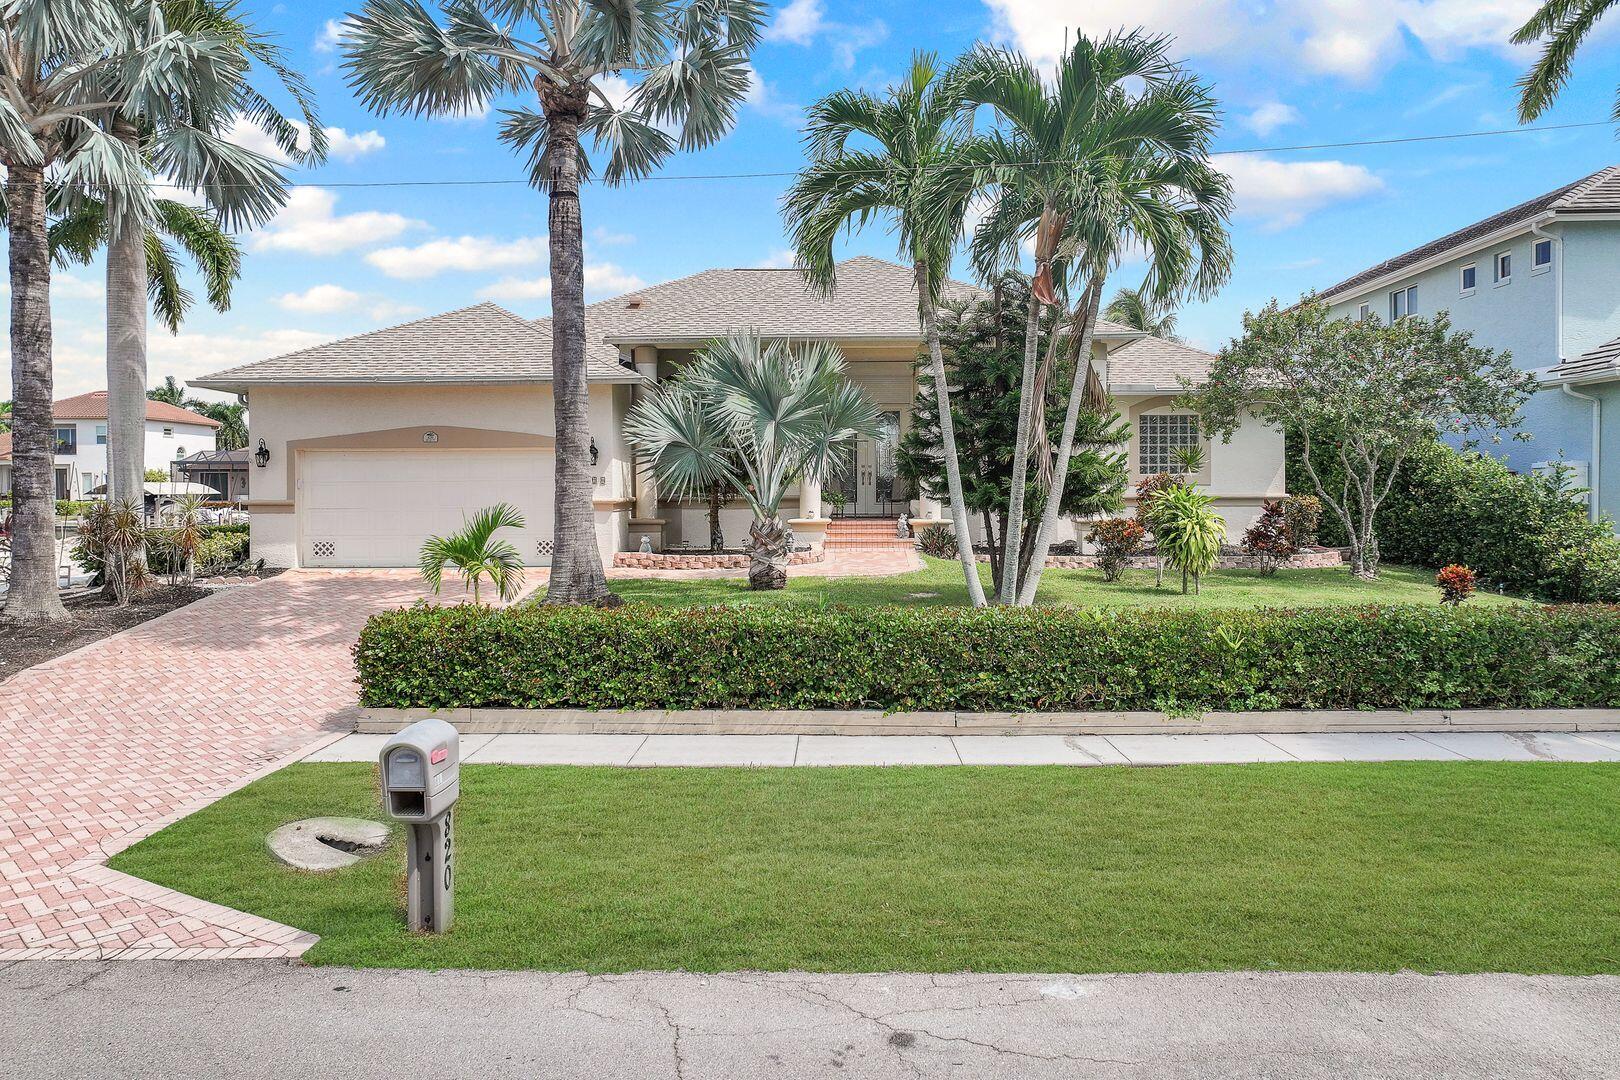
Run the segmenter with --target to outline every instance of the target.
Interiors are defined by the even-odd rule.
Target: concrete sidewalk
[[[1467,732],[1359,733],[1058,736],[947,736],[697,735],[533,734],[467,735],[462,738],[463,759],[470,764],[672,766],[989,765],[1151,765],[1307,761],[1472,760],[1620,762],[1620,732],[1546,733]],[[374,761],[388,735],[352,734],[304,758],[316,762]]]
[[[1426,976],[1411,974],[951,975],[762,973],[613,975],[306,968],[280,961],[226,961],[204,964],[143,961],[122,963],[24,962],[0,969],[0,1061],[16,1080],[228,1075],[240,1078],[544,1077],[548,1080],[795,1080],[802,1077],[1181,1080],[1185,1078],[1388,1078],[1392,1080],[1613,1077],[1620,1057],[1620,979],[1612,977]]]

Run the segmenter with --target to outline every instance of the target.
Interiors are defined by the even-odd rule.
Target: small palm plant
[[[1152,516],[1156,545],[1167,563],[1183,575],[1183,594],[1187,594],[1189,574],[1192,579],[1194,592],[1198,591],[1199,578],[1215,566],[1226,534],[1225,522],[1213,509],[1214,497],[1190,487],[1177,486],[1166,489],[1154,502]]]
[[[93,504],[79,525],[80,549],[86,556],[101,563],[105,580],[118,607],[126,606],[144,578],[144,564],[138,559],[144,544],[145,533],[142,507],[133,500],[103,500]]]
[[[475,605],[481,603],[480,581],[487,576],[503,601],[516,596],[524,580],[522,559],[516,547],[506,540],[495,538],[494,533],[503,528],[523,528],[523,516],[509,504],[500,504],[480,510],[462,530],[447,537],[430,537],[422,547],[420,557],[420,573],[437,595],[440,591],[445,566],[454,566],[464,578],[464,589],[470,587]]]
[[[807,475],[827,478],[848,457],[839,450],[860,435],[879,435],[879,412],[871,400],[845,377],[842,353],[828,342],[793,344],[748,333],[709,343],[680,374],[636,404],[627,417],[625,430],[630,442],[651,467],[661,487],[678,497],[697,497],[717,480],[726,482],[748,502],[755,519],[750,531],[750,588],[784,589],[787,575],[787,530],[779,509],[789,489]]]

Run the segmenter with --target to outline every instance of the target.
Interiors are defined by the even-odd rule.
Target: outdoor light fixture
[[[257,467],[262,468],[266,467],[270,459],[270,453],[262,437],[258,442],[258,447],[254,453],[254,457]]]
[[[598,464],[599,456],[599,451],[593,436],[589,445],[589,453],[590,463],[593,467]]]

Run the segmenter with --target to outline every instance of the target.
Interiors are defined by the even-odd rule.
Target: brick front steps
[[[748,569],[750,556],[744,554],[677,553],[673,552],[660,553],[618,552],[614,554],[613,567],[622,568],[669,570],[720,569]],[[794,551],[789,557],[789,565],[807,565],[821,562],[824,556],[819,550]]]
[[[1620,730],[1620,709],[1477,709],[1400,711],[1394,710],[1281,710],[1270,712],[1211,712],[1196,716],[1176,716],[1156,711],[1102,712],[884,712],[876,710],[687,710],[597,711],[574,709],[360,709],[355,731],[388,734],[426,717],[444,718],[464,734],[553,733],[627,734],[972,735],[1251,734],[1436,731],[1559,732]]]
[[[828,549],[910,549],[916,547],[914,538],[905,538],[897,536],[897,519],[868,519],[834,518],[827,523],[824,544]]]
[[[1342,549],[1319,549],[1299,553],[1276,564],[1282,569],[1306,569],[1335,567],[1346,565]],[[1097,555],[1056,555],[1046,558],[1047,569],[1093,569],[1097,567]],[[1261,569],[1261,561],[1258,557],[1236,554],[1224,554],[1217,560],[1216,569]],[[1153,556],[1132,556],[1127,561],[1127,569],[1155,569],[1156,562]],[[976,557],[979,562],[989,563],[989,554],[981,553]]]

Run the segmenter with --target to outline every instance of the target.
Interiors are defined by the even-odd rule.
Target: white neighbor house
[[[249,396],[250,446],[269,455],[251,470],[252,555],[276,566],[414,566],[424,538],[456,530],[475,510],[505,500],[526,517],[522,534],[509,534],[532,565],[549,563],[553,532],[553,433],[549,320],[528,321],[490,302],[212,374],[190,385]],[[842,483],[847,515],[940,519],[938,503],[909,496],[895,472],[895,446],[910,422],[920,337],[910,269],[865,256],[839,264],[837,295],[822,299],[792,269],[715,269],[588,306],[586,322],[596,531],[604,562],[648,537],[655,549],[708,543],[707,505],[661,497],[622,437],[622,421],[639,388],[671,375],[707,340],[751,329],[768,336],[835,341],[845,354],[851,376],[888,416],[888,436],[858,444],[855,467]],[[1092,361],[1134,429],[1129,455],[1133,481],[1164,466],[1173,447],[1198,440],[1207,452],[1201,482],[1216,498],[1234,536],[1247,527],[1263,499],[1284,495],[1283,438],[1254,422],[1226,442],[1201,440],[1195,423],[1172,405],[1183,375],[1197,378],[1213,357],[1106,321],[1099,328]],[[807,483],[784,504],[798,539],[819,543],[829,523],[819,483]],[[749,514],[739,500],[723,511],[723,528],[731,544],[741,544]],[[971,286],[953,285],[947,296],[972,295]],[[1073,539],[1073,526],[1065,522],[1056,540]]]
[[[56,432],[55,483],[56,499],[82,500],[91,490],[107,483],[107,447],[108,415],[106,391],[97,391],[54,402],[52,409]],[[168,403],[148,400],[145,427],[145,459],[147,467],[168,471],[171,461],[203,451],[214,451],[219,424],[212,419]],[[11,435],[0,433],[0,492],[11,492]]]

